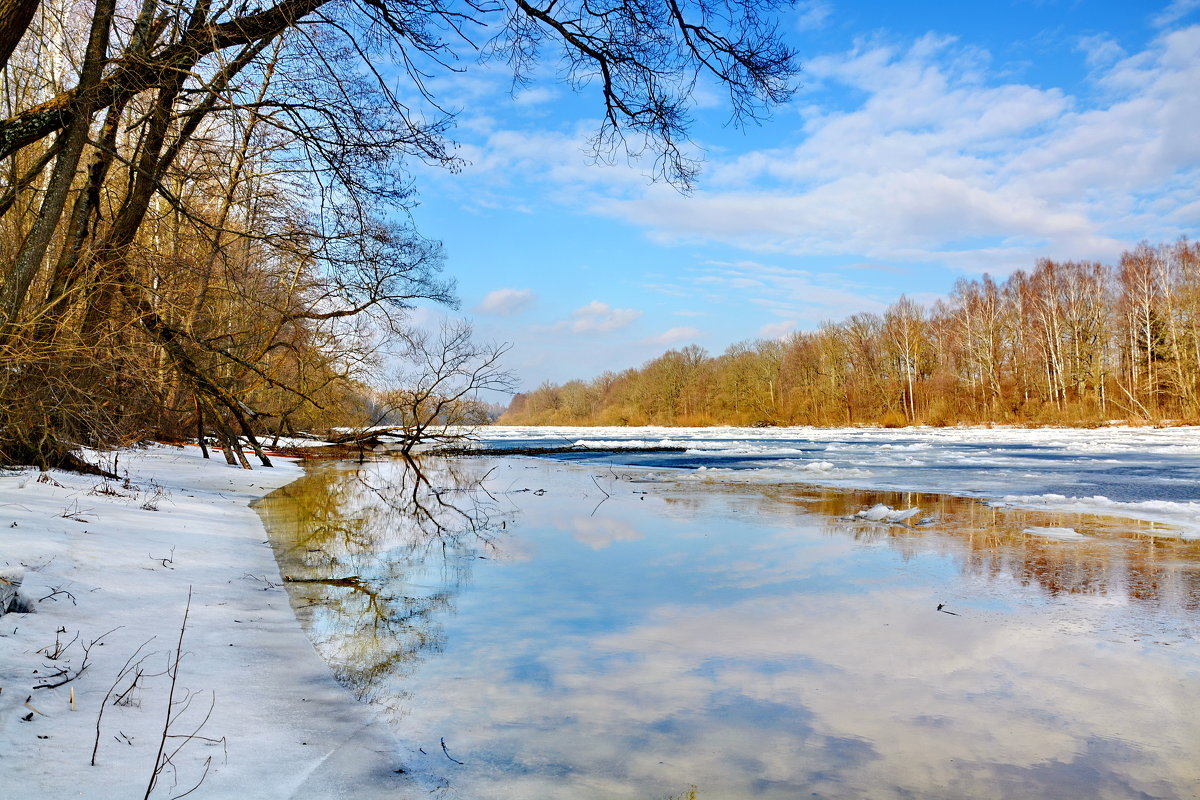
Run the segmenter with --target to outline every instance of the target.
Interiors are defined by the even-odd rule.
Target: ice
[[[667,443],[687,449],[684,453],[612,454],[612,463],[694,472],[704,466],[706,478],[741,482],[800,483],[841,488],[939,493],[979,498],[983,501],[1021,507],[1119,516],[1157,525],[1152,535],[1200,538],[1200,427],[1157,428],[1112,426],[1094,429],[979,427],[881,429],[877,428],[620,428],[520,427],[498,426],[481,431],[482,441],[496,446],[575,442],[597,446],[653,446]]]
[[[627,439],[583,439],[575,441],[572,446],[582,449],[608,449],[615,448],[638,449],[646,449],[666,447],[681,448],[683,443],[666,438],[657,440]]]
[[[1071,513],[1089,513],[1103,515],[1114,515],[1169,526],[1163,529],[1146,531],[1160,536],[1176,536],[1187,539],[1200,539],[1200,502],[1177,502],[1154,500],[1131,502],[1121,502],[1099,495],[1084,497],[1067,496],[1052,493],[1040,495],[1008,495],[1001,499],[1003,503],[1024,507]]]
[[[856,519],[878,522],[898,523],[906,521],[920,513],[920,509],[916,507],[905,510],[897,510],[883,504],[878,504],[870,508],[862,510],[851,516]]]
[[[1066,527],[1057,527],[1031,526],[1024,529],[1023,533],[1034,536],[1060,540],[1084,540],[1090,538],[1083,534],[1079,533],[1072,528]]]
[[[264,530],[248,503],[299,475],[299,467],[282,459],[277,468],[246,471],[200,458],[197,449],[160,446],[120,455],[121,480],[33,470],[0,472],[0,571],[22,575],[21,594],[37,613],[0,616],[0,746],[4,797],[135,796],[144,791],[161,734],[168,686],[163,671],[178,635],[190,586],[193,596],[180,671],[181,686],[200,713],[216,702],[201,734],[223,744],[195,741],[175,756],[183,792],[214,758],[197,797],[248,800],[259,798],[425,796],[430,788],[401,773],[392,737],[332,679],[292,615]],[[979,497],[991,505],[1114,516],[1151,523],[1153,535],[1200,538],[1200,428],[1108,428],[1088,431],[1003,428],[840,429],[496,428],[481,432],[485,444],[580,444],[589,448],[682,446],[689,452],[621,454],[629,463],[700,480],[728,480],[939,492]],[[126,660],[142,646],[151,656],[131,706],[106,706],[97,766],[88,766],[98,713]],[[853,515],[863,521],[910,524],[920,511],[879,504]],[[59,668],[78,669],[84,643],[92,643],[87,672],[59,688],[34,689]],[[1072,542],[1090,538],[1073,528],[1029,526],[1026,535]],[[51,659],[59,629],[79,642]],[[26,697],[40,711],[27,722]]]

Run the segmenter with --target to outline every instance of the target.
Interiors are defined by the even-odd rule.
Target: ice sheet
[[[838,487],[943,493],[1031,507],[1121,516],[1172,526],[1160,534],[1200,538],[1200,427],[1138,428],[1115,426],[1092,429],[993,427],[924,428],[665,428],[598,428],[494,426],[481,432],[482,443],[495,447],[572,443],[596,451],[590,455],[570,454],[555,457],[678,470],[700,479],[773,483],[795,482]],[[649,448],[664,446],[684,447],[684,453],[640,453],[604,452],[613,447]]]

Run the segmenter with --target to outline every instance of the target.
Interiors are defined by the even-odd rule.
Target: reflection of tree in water
[[[316,647],[339,678],[362,700],[387,702],[390,710],[399,712],[397,691],[385,686],[391,676],[403,676],[423,654],[440,652],[444,641],[440,617],[454,612],[454,599],[468,580],[480,550],[493,548],[497,529],[502,523],[497,501],[483,487],[487,472],[481,462],[402,457],[349,466],[343,463],[318,465],[307,476],[269,496],[260,507],[270,526],[276,553],[294,604]]]
[[[832,514],[826,526],[832,531],[866,540],[887,539],[892,546],[909,556],[932,550],[956,557],[965,575],[994,579],[1012,579],[1026,586],[1037,586],[1049,596],[1069,594],[1123,597],[1146,604],[1192,611],[1200,609],[1200,543],[1156,535],[1162,526],[1153,523],[1078,513],[1061,513],[1005,507],[990,507],[976,499],[942,495],[884,492],[806,492],[806,507]],[[877,503],[903,508],[916,506],[933,522],[928,528],[867,523],[845,519],[850,513]],[[1077,541],[1057,541],[1023,533],[1026,528],[1070,527],[1093,538]]]
[[[1085,514],[1073,514],[990,506],[974,498],[911,492],[849,490],[812,486],[782,485],[752,487],[745,484],[705,483],[692,488],[694,493],[667,497],[668,505],[695,516],[715,491],[731,493],[727,507],[733,512],[767,515],[793,515],[799,509],[820,514],[827,532],[865,542],[886,542],[908,559],[931,551],[957,558],[965,575],[993,580],[1014,580],[1022,585],[1038,587],[1050,597],[1067,594],[1123,597],[1140,604],[1192,611],[1200,610],[1200,543],[1163,536],[1155,523]],[[899,509],[921,508],[919,518],[931,519],[930,525],[873,523],[848,517],[878,503]],[[1028,527],[1070,527],[1095,538],[1079,541],[1054,541],[1022,533]]]

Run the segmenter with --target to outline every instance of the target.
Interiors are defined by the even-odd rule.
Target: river
[[[991,491],[932,492],[938,479],[910,480],[924,491],[902,491],[898,452],[942,463],[947,456],[911,432],[872,432],[868,441],[883,455],[834,462],[830,455],[869,436],[855,431],[789,440],[775,432],[725,436],[707,453],[691,439],[626,430],[622,442],[687,441],[683,451],[605,453],[609,438],[503,428],[486,437],[489,444],[592,441],[590,452],[541,458],[511,456],[314,463],[306,476],[260,503],[298,614],[324,659],[356,696],[379,707],[394,726],[415,797],[510,798],[863,798],[1196,797],[1200,779],[1200,543],[1189,538],[1188,495],[1166,480],[1170,497],[1116,493],[1117,472],[1105,484],[1125,509],[1170,511],[1162,520],[1118,515],[1087,493],[1046,504],[1048,492],[1019,492],[1031,465],[996,466]],[[1086,468],[1053,463],[1055,447],[1075,458],[1164,461],[1153,447],[1186,447],[1188,438],[1108,441],[1060,433],[1033,456],[1049,474],[1077,478]],[[825,485],[800,479],[811,461],[829,462]],[[992,447],[995,460],[1019,458],[1003,449],[1039,447],[1022,440]],[[1196,467],[1181,449],[1169,461],[1175,477]]]

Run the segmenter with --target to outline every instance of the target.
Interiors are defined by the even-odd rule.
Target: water
[[[863,491],[789,483],[694,480],[694,471],[512,457],[423,462],[423,481],[403,461],[317,465],[305,479],[272,495],[262,507],[285,575],[311,582],[289,582],[294,603],[322,655],[357,696],[384,709],[405,747],[400,757],[412,778],[412,794],[470,798],[1197,797],[1200,769],[1194,754],[1200,742],[1200,543],[1161,536],[1161,524],[1085,513],[988,506],[977,499],[911,492]],[[921,510],[914,527],[848,518],[876,504]],[[1085,538],[1065,541],[1026,532],[1069,527]]]
[[[862,428],[539,428],[498,426],[482,430],[481,445],[496,448],[576,445],[581,452],[553,455],[553,459],[667,468],[680,472],[676,479],[774,483],[795,481],[835,487],[921,491],[984,498],[1035,508],[1113,513],[1172,525],[1177,535],[1200,538],[1200,427],[1067,429],[981,428],[916,428],[893,430]],[[677,447],[683,452],[612,452],[612,447]]]

